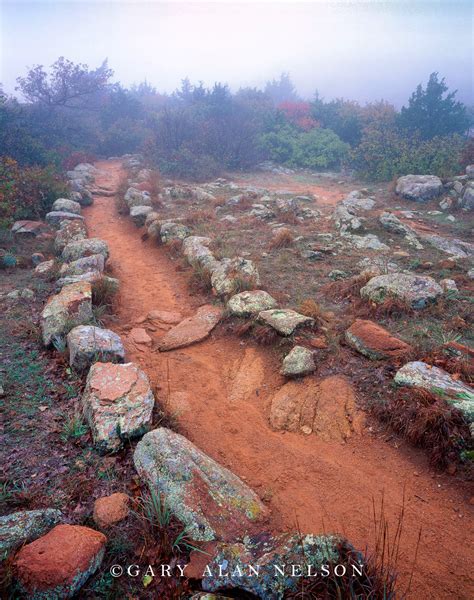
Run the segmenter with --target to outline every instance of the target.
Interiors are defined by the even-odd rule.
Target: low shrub
[[[29,167],[21,168],[16,161],[8,157],[0,157],[0,223],[7,225],[17,219],[38,219],[43,217],[51,208],[54,201],[68,192],[66,183],[53,166],[45,167]]]

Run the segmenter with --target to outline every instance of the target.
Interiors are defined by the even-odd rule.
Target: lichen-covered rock
[[[66,245],[62,252],[62,257],[64,261],[71,262],[87,256],[98,254],[103,255],[105,260],[107,260],[109,253],[108,245],[104,240],[97,238],[90,238],[71,242]]]
[[[70,275],[59,278],[56,282],[56,288],[59,290],[65,286],[71,285],[72,283],[87,282],[91,284],[93,292],[95,286],[105,279],[109,279],[108,277],[103,275],[103,273],[97,270],[92,270],[83,273],[79,275]]]
[[[147,215],[153,212],[153,208],[150,206],[142,206],[138,205],[130,207],[130,216],[134,223],[137,227],[141,227],[145,225]]]
[[[63,198],[59,198],[53,203],[52,207],[52,211],[57,211],[62,212],[73,213],[79,215],[81,214],[81,207],[80,203],[70,199]]]
[[[42,510],[20,511],[0,517],[0,560],[6,557],[9,553],[25,543],[33,541],[46,533],[63,519],[61,511],[54,509],[40,509]]]
[[[182,522],[188,535],[195,541],[229,540],[246,533],[254,523],[267,515],[267,510],[256,494],[235,475],[205,454],[184,437],[165,428],[158,428],[145,435],[137,445],[134,455],[134,463],[140,477],[154,493],[163,495],[171,512]]]
[[[104,529],[112,526],[125,519],[129,515],[130,509],[130,498],[127,494],[118,492],[104,497],[98,498],[94,503],[93,518],[98,527]]]
[[[442,193],[443,185],[439,177],[432,175],[408,175],[398,178],[396,186],[396,193],[404,198],[418,202],[424,202],[437,197]]]
[[[428,234],[423,236],[423,239],[439,250],[456,257],[463,258],[474,257],[474,244],[457,238],[448,238],[434,234]]]
[[[11,230],[15,235],[29,237],[35,237],[43,233],[47,232],[49,228],[44,222],[40,221],[25,220],[16,221],[12,226]]]
[[[35,267],[34,271],[36,275],[48,275],[54,272],[55,268],[56,268],[56,264],[55,260],[50,260],[48,261],[41,262]]]
[[[373,277],[360,291],[361,297],[377,303],[382,303],[389,298],[401,300],[414,309],[421,309],[436,301],[443,291],[436,281],[430,277],[405,273],[392,273]]]
[[[470,211],[474,210],[474,185],[471,181],[466,187],[463,194],[461,204],[463,208]]]
[[[264,532],[257,535],[247,537],[244,541],[230,544],[219,543],[212,560],[207,566],[202,583],[203,590],[214,591],[236,588],[245,590],[263,600],[282,600],[288,592],[296,591],[301,576],[307,575],[310,568],[310,576],[315,577],[321,576],[325,565],[340,563],[340,548],[344,542],[340,537],[329,535],[320,535],[282,534],[277,536]],[[250,564],[258,574],[248,568]]]
[[[87,369],[95,362],[107,362],[120,363],[124,361],[125,355],[125,351],[120,336],[113,331],[89,325],[82,325],[72,329],[67,336],[67,344],[69,352],[69,360],[71,367],[79,371]]]
[[[206,270],[210,273],[219,265],[219,261],[217,261],[208,246],[210,245],[212,240],[208,237],[194,236],[190,236],[183,240],[183,253],[190,265],[196,267],[198,266]]]
[[[270,425],[276,430],[283,430],[302,433],[306,435],[313,433],[325,441],[344,441],[353,435],[362,432],[363,415],[357,410],[354,391],[351,385],[345,378],[338,376],[331,376],[318,381],[311,378],[289,381],[278,390],[272,399],[270,413]]]
[[[83,412],[91,428],[94,444],[102,452],[114,452],[120,450],[126,440],[140,436],[149,429],[151,424],[154,399],[148,378],[144,372],[132,363],[120,364],[98,362],[92,365],[87,378],[86,387],[82,398]]]
[[[75,220],[80,221],[84,221],[84,217],[78,214],[62,211],[53,211],[46,214],[45,219],[47,223],[56,228],[59,228],[60,224],[65,221],[73,221]]]
[[[456,283],[453,279],[446,278],[441,280],[440,281],[440,285],[445,293],[449,293],[450,292],[451,294],[460,292],[459,291],[459,290]]]
[[[87,238],[87,232],[86,227],[83,221],[62,221],[55,236],[54,247],[57,255],[61,254],[67,244],[71,243],[71,242],[83,240]]]
[[[468,422],[474,422],[474,390],[466,384],[454,379],[451,375],[443,370],[420,361],[416,361],[408,363],[398,370],[395,376],[394,380],[398,385],[421,388],[441,397],[461,411]]]
[[[362,249],[375,250],[381,251],[390,250],[388,246],[382,242],[380,240],[375,234],[367,234],[363,236],[357,235],[346,234],[344,239],[347,239],[352,246],[358,249]]]
[[[96,254],[88,256],[63,264],[60,270],[60,275],[64,277],[69,276],[80,275],[92,271],[96,271],[103,272],[105,265],[105,260],[103,254]]]
[[[91,284],[87,282],[80,282],[64,286],[60,293],[50,297],[41,314],[41,325],[43,342],[45,346],[49,346],[53,342],[56,337],[60,338],[64,336],[75,326],[85,324],[91,321],[93,317],[92,308],[92,293]]]
[[[419,241],[416,232],[412,228],[405,224],[397,217],[393,214],[389,212],[383,212],[379,218],[379,221],[386,230],[399,235],[403,235],[408,243],[417,249],[423,249],[422,245]]]
[[[18,552],[13,565],[16,579],[20,589],[27,597],[33,600],[60,600],[72,598],[92,574],[96,572],[102,563],[107,538],[101,533],[82,526],[62,524],[57,526],[44,536],[25,546]]]
[[[281,374],[290,377],[304,376],[311,373],[315,370],[316,366],[314,361],[313,354],[309,349],[301,346],[296,346],[284,357],[282,365]]]
[[[211,283],[214,290],[217,295],[222,296],[238,293],[242,286],[256,288],[260,283],[259,273],[253,261],[245,259],[241,257],[236,257],[232,259],[225,258],[221,260],[219,264],[213,269],[211,277]]]
[[[151,198],[148,192],[139,190],[135,188],[130,187],[127,191],[124,197],[126,203],[130,210],[133,206],[152,206]]]
[[[260,312],[258,316],[259,320],[267,324],[273,328],[279,333],[286,336],[291,335],[299,326],[314,324],[314,319],[301,314],[291,309],[272,309]]]
[[[413,348],[398,338],[390,334],[386,329],[374,322],[367,320],[357,319],[345,333],[345,337],[347,344],[363,355],[372,360],[380,360],[394,358],[400,358],[407,355]]]
[[[166,222],[161,225],[160,232],[161,241],[165,244],[175,240],[181,241],[188,237],[190,233],[190,229],[186,226],[180,223]]]
[[[222,316],[222,308],[210,305],[204,305],[198,309],[194,315],[182,321],[177,325],[168,331],[160,340],[158,346],[160,351],[167,351],[188,346],[194,343],[201,341],[207,337],[220,320]]]
[[[231,297],[227,303],[227,308],[231,315],[243,317],[253,315],[265,310],[269,310],[275,308],[277,305],[277,301],[269,294],[265,291],[261,290],[254,290],[241,292]]]

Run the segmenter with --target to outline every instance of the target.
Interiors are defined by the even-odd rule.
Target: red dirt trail
[[[271,510],[270,529],[274,531],[294,530],[297,521],[302,532],[340,532],[361,550],[373,542],[372,499],[379,505],[383,493],[385,515],[394,531],[405,493],[405,515],[399,571],[402,587],[406,586],[410,576],[420,526],[422,536],[409,599],[474,599],[474,582],[471,576],[473,528],[472,511],[467,490],[454,486],[454,479],[431,471],[423,454],[404,445],[397,447],[367,431],[362,436],[352,437],[345,444],[321,441],[318,437],[271,431],[268,422],[271,393],[284,382],[265,351],[218,332],[205,341],[190,347],[165,353],[128,344],[128,358],[142,365],[157,390],[157,399],[165,409],[176,413],[182,432],[202,450],[237,474],[267,502]],[[187,290],[185,278],[164,250],[149,240],[144,242],[130,218],[117,214],[113,197],[96,197],[94,205],[84,210],[90,236],[103,238],[109,243],[114,274],[121,282],[116,330],[122,334],[151,310],[179,311],[186,317],[196,310],[196,300]],[[102,161],[96,165],[102,172],[96,183],[112,188],[117,186],[121,173],[120,161]],[[235,374],[243,360],[243,366],[234,386]],[[156,342],[160,332],[149,332]]]

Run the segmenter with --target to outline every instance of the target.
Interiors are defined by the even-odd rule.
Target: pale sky
[[[16,77],[25,73],[27,66],[38,64],[49,65],[61,56],[96,67],[107,57],[116,79],[126,85],[146,79],[161,91],[173,91],[184,77],[210,85],[217,81],[226,82],[234,89],[246,85],[262,87],[266,81],[288,70],[301,96],[310,98],[317,88],[325,99],[342,96],[364,102],[382,98],[401,106],[419,82],[425,82],[432,71],[439,71],[451,88],[459,90],[459,98],[468,103],[473,103],[473,3],[469,0],[458,1],[392,0],[387,1],[309,2],[194,2],[50,0],[0,0],[0,80],[6,92],[13,93]]]

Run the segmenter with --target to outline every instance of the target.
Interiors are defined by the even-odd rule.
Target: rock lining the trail
[[[69,362],[71,367],[78,371],[82,371],[87,369],[95,362],[106,362],[123,363],[125,356],[125,351],[120,336],[113,331],[89,325],[83,325],[74,328],[67,334],[67,344],[69,352]]]
[[[147,433],[137,445],[134,455],[134,463],[140,477],[156,495],[163,494],[170,510],[184,525],[187,534],[195,541],[233,540],[254,529],[254,524],[268,516],[268,511],[256,494],[241,481],[237,476],[205,454],[184,437],[165,428],[160,428]]]
[[[151,426],[154,398],[147,375],[133,363],[120,364],[95,362],[91,368],[87,377],[86,385],[82,398],[82,403],[84,415],[91,428],[94,444],[100,452],[115,452],[121,449],[127,440],[143,435]]]

